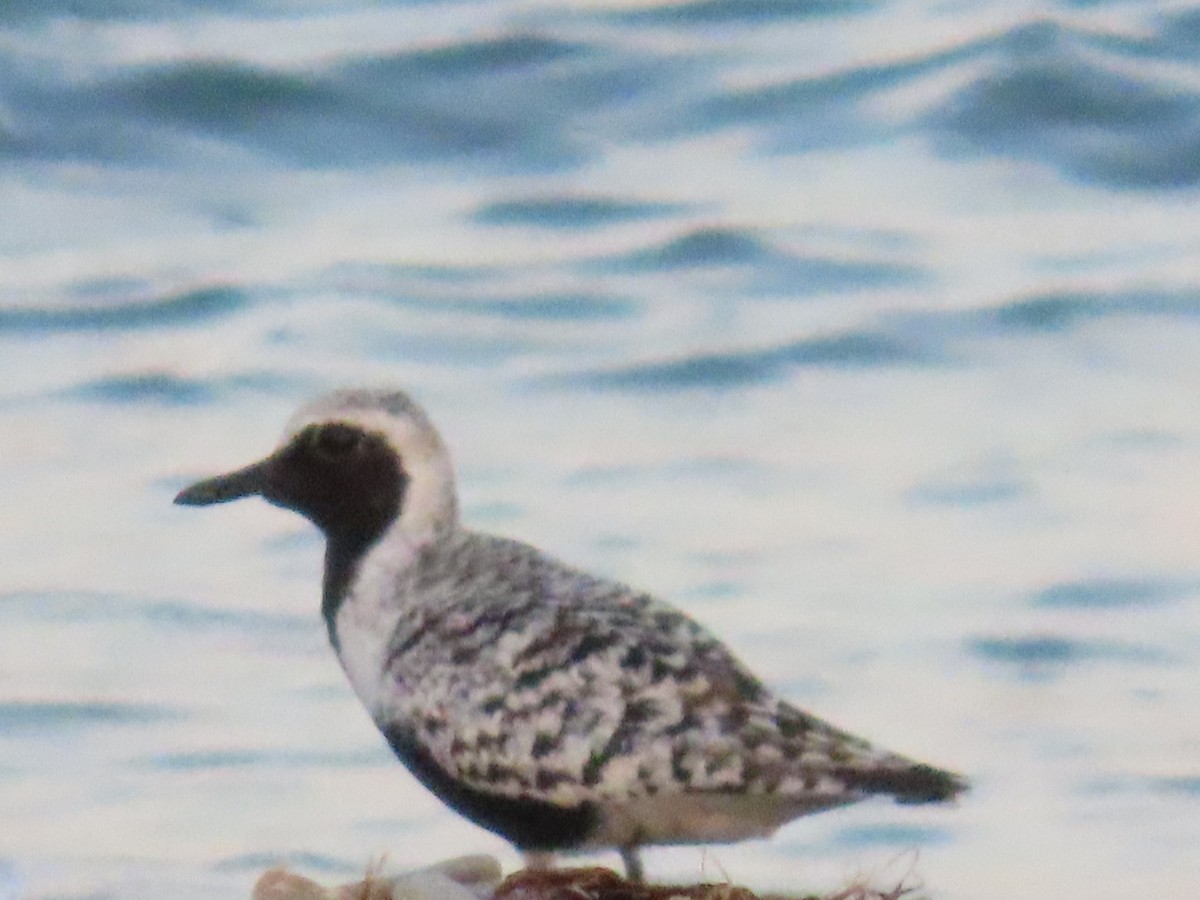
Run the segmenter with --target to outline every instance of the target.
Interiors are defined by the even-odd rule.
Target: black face
[[[258,494],[274,504],[298,511],[319,526],[331,542],[360,548],[378,538],[400,511],[407,479],[398,458],[383,438],[348,423],[334,422],[306,426],[292,441],[267,459],[238,471],[194,484],[177,495],[176,502],[188,505],[206,505]]]
[[[405,478],[397,457],[382,438],[347,424],[329,423],[307,427],[273,457],[267,469],[262,495],[270,502],[302,513],[324,531],[328,537],[368,542],[379,536],[399,511]]]

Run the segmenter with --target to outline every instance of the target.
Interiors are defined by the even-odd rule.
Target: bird
[[[629,881],[644,880],[641,848],[656,845],[722,843],[767,836],[792,819],[883,794],[904,805],[951,801],[968,787],[965,777],[880,748],[778,698],[715,636],[680,610],[644,592],[566,564],[530,544],[470,529],[461,522],[454,469],[446,444],[422,407],[403,391],[389,388],[345,388],[317,397],[293,414],[276,449],[257,463],[189,485],[177,494],[175,503],[199,507],[255,496],[308,518],[326,541],[321,608],[329,640],[354,691],[399,759],[446,807],[512,843],[530,868],[550,868],[560,854],[617,850]]]

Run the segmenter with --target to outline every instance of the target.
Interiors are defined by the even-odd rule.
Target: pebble
[[[483,900],[491,895],[502,880],[501,866],[495,858],[487,855],[470,855],[455,858],[427,867],[393,876],[370,874],[363,880],[330,888],[280,867],[268,870],[257,880],[251,896],[253,900]]]

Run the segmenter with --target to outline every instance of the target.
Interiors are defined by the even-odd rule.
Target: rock
[[[281,868],[273,868],[264,873],[257,881],[252,893],[252,900],[331,900],[333,894],[311,880],[289,872]]]
[[[483,900],[490,897],[502,877],[500,863],[491,856],[474,855],[451,859],[426,868],[388,877],[370,873],[361,881],[329,889],[312,880],[280,868],[269,869],[256,881],[251,900]]]

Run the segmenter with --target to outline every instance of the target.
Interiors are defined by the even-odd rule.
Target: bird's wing
[[[421,609],[396,636],[389,670],[397,688],[392,716],[448,775],[478,790],[569,806],[588,800],[626,801],[655,795],[697,792],[768,794],[816,807],[846,802],[869,793],[897,793],[887,774],[912,771],[913,762],[870,745],[772,697],[758,679],[708,632],[680,612],[642,593],[571,570],[522,545],[496,542],[515,557],[473,570],[487,575],[460,584],[444,604]],[[910,793],[937,787],[908,785]]]

